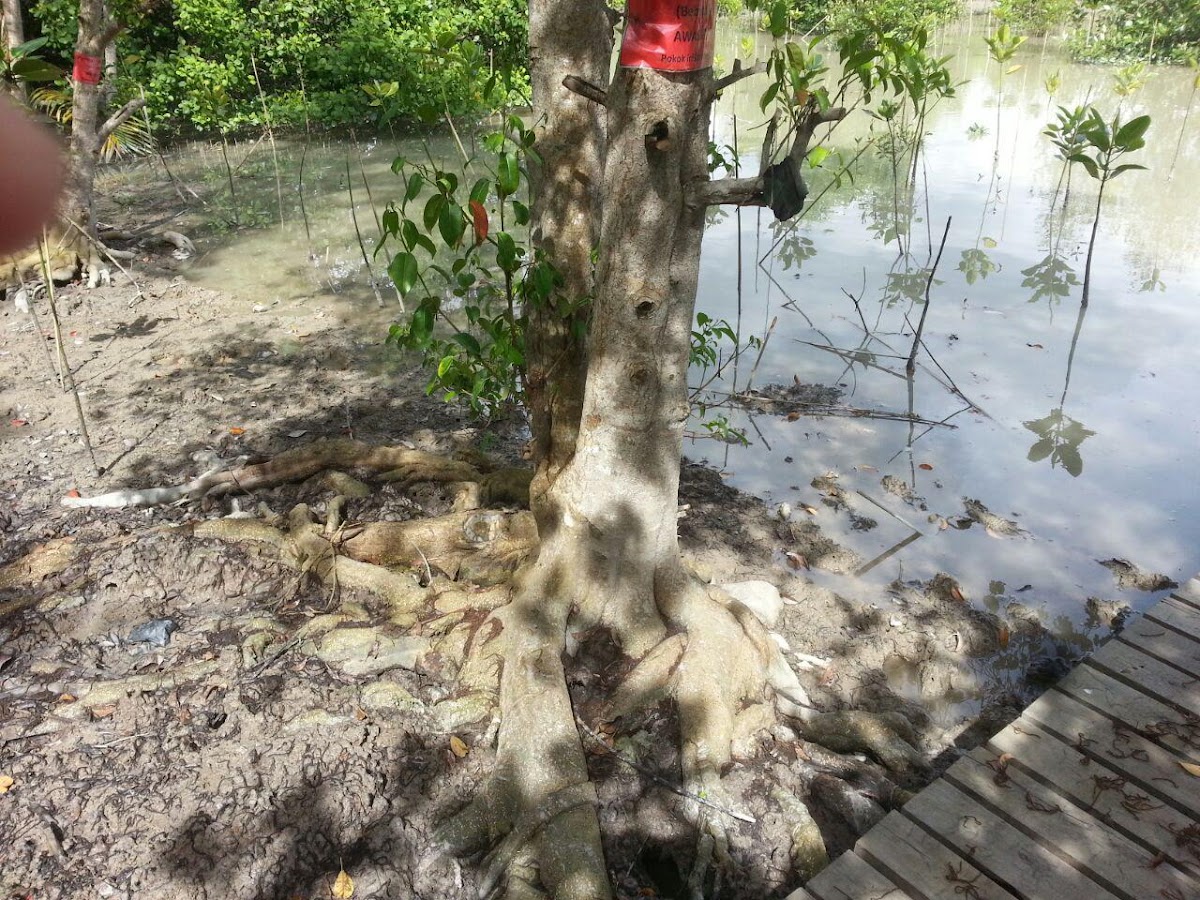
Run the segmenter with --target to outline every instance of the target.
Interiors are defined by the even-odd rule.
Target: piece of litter
[[[170,619],[154,619],[133,628],[128,637],[128,641],[132,643],[149,643],[155,646],[164,647],[168,644],[172,633],[178,629],[177,623]]]

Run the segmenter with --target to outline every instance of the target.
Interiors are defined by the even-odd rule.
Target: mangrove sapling
[[[354,196],[353,181],[350,168],[349,153],[346,154],[345,167],[350,204],[350,209],[357,242],[362,256],[369,281],[379,307],[383,308],[385,304],[374,275],[369,256],[365,248],[365,243],[358,223]],[[403,310],[403,298],[399,299]]]
[[[308,101],[302,66],[298,70],[301,93],[301,101],[305,122],[305,134],[299,164],[297,184],[297,190],[308,250],[308,261],[315,266],[320,265],[320,257],[316,252],[312,241],[310,220],[307,214],[305,199],[304,170],[311,137],[311,123],[308,107]]]
[[[930,304],[930,291],[940,259],[944,250],[951,223],[952,217],[948,217],[937,255],[929,272],[925,287],[924,297],[925,301],[914,336],[913,344],[906,365],[906,372],[911,380],[915,371],[917,351],[922,341],[922,336],[925,323]]]
[[[1091,177],[1100,182],[1086,258],[1081,305],[1086,307],[1089,301],[1091,270],[1104,193],[1108,182],[1127,171],[1145,169],[1145,165],[1118,163],[1121,158],[1144,147],[1144,136],[1151,122],[1149,115],[1141,115],[1122,125],[1119,112],[1115,114],[1111,123],[1106,122],[1094,107],[1089,107],[1088,115],[1079,132],[1086,145],[1070,155],[1069,162],[1081,164]]]
[[[271,119],[256,63],[255,55],[251,51],[250,58],[255,82],[263,113],[264,124],[271,148],[274,174],[276,187],[278,211],[280,226],[285,223],[282,186],[277,150]]]
[[[1182,119],[1176,145],[1168,173],[1167,182],[1171,182],[1179,155],[1193,105],[1197,92],[1200,88],[1200,62],[1194,54],[1188,57],[1188,64],[1193,74],[1191,89]]]
[[[1006,22],[991,36],[986,36],[984,39],[989,48],[989,57],[999,65],[996,100],[997,107],[995,144],[993,166],[993,181],[997,181],[1000,149],[1001,116],[1003,100],[1004,77],[1021,69],[1021,64],[1008,65],[1021,45],[1026,41],[1026,37],[1012,34]]]

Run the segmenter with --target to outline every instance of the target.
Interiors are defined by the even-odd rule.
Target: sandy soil
[[[466,800],[491,764],[491,719],[445,714],[456,688],[445,672],[352,666],[309,651],[303,637],[341,611],[340,625],[396,631],[377,599],[348,590],[335,597],[282,566],[268,553],[157,527],[247,510],[284,512],[301,499],[320,511],[329,494],[316,485],[291,485],[218,502],[142,510],[68,510],[58,504],[63,495],[180,483],[205,468],[195,454],[262,457],[317,439],[341,436],[448,452],[467,447],[516,460],[524,436],[513,422],[482,426],[425,394],[417,363],[384,350],[381,324],[330,302],[255,312],[235,295],[199,290],[171,272],[172,259],[158,255],[138,262],[139,291],[122,278],[94,292],[70,285],[59,292],[64,345],[81,394],[100,476],[83,445],[72,399],[58,387],[46,302],[37,302],[35,318],[0,305],[0,567],[42,546],[47,558],[63,550],[75,561],[45,578],[29,574],[0,595],[0,895],[26,898],[328,898],[340,870],[354,878],[356,897],[474,897],[475,868],[430,854],[430,831]],[[1046,635],[1034,617],[1002,620],[964,604],[951,577],[928,585],[898,585],[892,598],[844,598],[811,584],[804,566],[837,570],[855,562],[801,509],[786,522],[759,501],[733,491],[711,470],[684,464],[682,541],[697,573],[719,583],[765,578],[787,598],[776,630],[794,652],[806,688],[825,707],[901,712],[914,726],[927,765],[891,779],[913,789],[1004,723],[1038,690],[1035,679],[992,678],[1000,655],[1034,663],[1045,651]],[[722,874],[719,897],[779,897],[800,884],[789,848],[795,801],[809,804],[831,854],[844,850],[867,822],[845,804],[819,801],[836,763],[789,728],[780,728],[727,778],[756,825],[733,823],[730,867]],[[609,753],[592,756],[613,881],[624,896],[677,896],[694,841],[673,793]],[[619,746],[669,782],[678,782],[670,711],[656,710],[625,727]],[[352,506],[353,517],[403,519],[445,511],[449,501],[441,487],[401,491],[385,485]],[[164,647],[128,640],[135,626],[168,618],[178,627]],[[576,693],[597,686],[592,660],[579,659],[570,672]],[[899,801],[864,789],[866,819]]]

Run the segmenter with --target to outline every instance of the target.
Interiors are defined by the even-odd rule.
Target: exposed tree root
[[[88,498],[63,498],[62,505],[70,507],[102,507],[153,506],[253,490],[306,479],[328,470],[356,469],[381,474],[384,480],[410,484],[420,481],[459,482],[472,485],[460,508],[498,503],[527,503],[530,471],[515,469],[494,469],[418,450],[399,447],[378,447],[354,440],[331,440],[286,451],[265,462],[247,466],[218,463],[197,478],[178,486],[143,489],[126,489]]]
[[[489,896],[507,874],[506,897],[527,899],[547,894],[563,900],[605,900],[612,896],[592,789],[576,717],[563,670],[568,635],[606,627],[626,652],[636,647],[639,657],[610,696],[591,710],[595,727],[667,701],[676,712],[680,737],[681,808],[699,835],[687,880],[690,897],[705,897],[729,859],[730,830],[755,822],[723,780],[733,761],[750,757],[784,719],[798,720],[806,739],[840,753],[867,751],[892,771],[904,774],[927,767],[908,722],[898,715],[817,711],[771,634],[750,607],[718,588],[702,585],[675,560],[650,572],[643,599],[625,596],[641,577],[609,566],[609,556],[591,557],[576,527],[545,535],[541,548],[532,515],[473,508],[486,501],[513,502],[528,491],[528,474],[401,448],[377,448],[339,439],[286,452],[262,464],[210,471],[189,483],[162,490],[177,498],[212,497],[321,476],[332,489],[360,494],[364,487],[341,470],[375,473],[393,482],[440,481],[460,485],[455,511],[433,519],[405,522],[346,522],[343,494],[328,501],[324,524],[302,503],[281,519],[223,518],[188,525],[196,536],[270,545],[285,565],[330,587],[364,589],[386,600],[394,623],[425,621],[460,691],[489,706],[498,695],[500,717],[495,772],[470,805],[449,820],[435,836],[442,850],[460,856],[491,849],[481,868],[479,896]],[[856,811],[854,789],[842,790],[841,777],[870,781],[869,793],[899,797],[898,789],[881,776],[865,775],[853,767],[814,762],[813,797],[827,797],[835,817]],[[19,586],[75,559],[69,540],[0,568],[0,587]],[[513,582],[512,601],[491,612],[499,599],[471,611],[471,593],[427,586],[441,576],[473,583]],[[824,856],[810,819],[804,819],[792,841],[798,868],[811,876]],[[126,491],[70,505],[119,505],[144,501],[149,492]],[[650,620],[638,634],[622,630],[649,597]],[[816,791],[817,778],[839,781]],[[538,548],[536,561],[517,569]]]

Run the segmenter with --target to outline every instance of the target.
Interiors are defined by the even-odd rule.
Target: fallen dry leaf
[[[863,464],[854,467],[856,471],[874,473],[879,471],[877,467],[869,465]]]
[[[354,894],[354,883],[352,879],[344,870],[340,870],[331,890],[332,896],[338,900],[350,900]]]
[[[814,516],[818,514],[818,509],[810,505],[805,504],[801,506],[802,510],[810,515]]]
[[[950,587],[950,594],[951,598],[960,603],[965,603],[965,597],[960,589],[956,584]]]
[[[1184,762],[1179,762],[1180,766],[1187,772],[1193,776],[1200,777],[1200,766],[1194,763]]]
[[[802,569],[809,570],[810,566],[806,558],[801,554],[789,551],[785,555],[789,566],[794,569]]]
[[[77,498],[81,497],[80,492],[76,489],[72,489],[67,492],[66,496],[72,498]]]
[[[28,421],[23,419],[15,418],[10,420],[10,425],[13,427],[22,427],[28,425]]]
[[[935,468],[933,465],[926,463],[922,463],[918,465],[919,469],[927,471],[931,471]]]
[[[469,753],[469,748],[465,742],[459,737],[452,735],[449,741],[450,748],[456,757],[463,758]]]
[[[74,695],[69,693],[64,693],[57,698],[57,702],[62,703],[71,703],[75,702],[78,698]]]
[[[787,414],[786,421],[791,422],[795,422],[800,418],[800,414],[794,411]]]
[[[1011,639],[1010,631],[1007,626],[1001,625],[998,629],[997,636],[998,644],[1001,649],[1006,649]]]
[[[245,429],[241,427],[234,426],[229,428],[229,433],[234,436],[240,436],[245,433]]]
[[[0,794],[6,793],[15,783],[14,779],[10,776],[5,774],[0,774]]]
[[[115,703],[110,705],[98,706],[91,708],[91,715],[93,719],[105,718],[112,715],[116,711],[116,707]]]
[[[361,707],[356,707],[354,714],[356,720],[360,721],[364,721],[369,718],[369,714]]]

